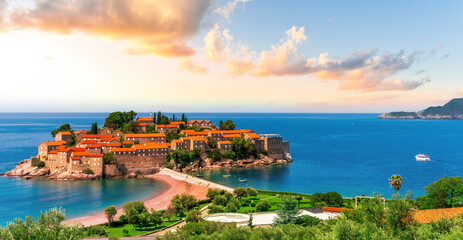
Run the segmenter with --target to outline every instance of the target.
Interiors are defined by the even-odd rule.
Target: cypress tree
[[[156,114],[154,114],[153,117],[153,123],[156,124],[157,123],[156,120]]]
[[[162,116],[161,111],[158,111],[157,116],[157,122],[155,123],[159,124],[160,124],[160,123]]]

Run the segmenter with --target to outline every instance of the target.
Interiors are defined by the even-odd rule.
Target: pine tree
[[[173,114],[172,120],[175,121],[176,121],[175,114]]]
[[[90,134],[98,134],[98,129],[97,122],[96,122],[92,124],[90,132],[92,133]]]
[[[162,118],[162,114],[161,111],[158,111],[157,116],[157,122],[155,123],[160,124],[161,118]]]
[[[181,121],[185,122],[185,114],[183,112],[181,119]]]
[[[156,124],[157,123],[156,118],[156,114],[154,114],[153,117],[153,123]]]

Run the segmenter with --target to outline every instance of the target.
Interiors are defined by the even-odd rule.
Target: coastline
[[[160,172],[153,175],[145,176],[147,177],[167,184],[167,188],[159,195],[144,201],[145,205],[148,209],[162,210],[168,207],[173,196],[186,193],[194,195],[198,200],[206,198],[206,195],[209,188],[219,188],[227,191],[234,190],[228,187],[205,180],[196,178],[186,174],[174,172],[174,171],[162,168]],[[108,222],[102,208],[101,213],[66,220],[64,223],[72,225],[73,224],[80,224],[86,227],[88,226],[106,223]],[[118,219],[123,213],[122,208],[118,208],[115,219]]]

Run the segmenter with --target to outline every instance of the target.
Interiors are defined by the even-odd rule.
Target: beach
[[[145,205],[148,209],[161,210],[166,209],[170,204],[171,198],[178,194],[180,195],[186,193],[195,196],[198,200],[202,199],[206,199],[206,195],[209,188],[217,188],[229,191],[233,189],[214,183],[185,174],[166,169],[162,169],[159,173],[145,177],[160,181],[168,185],[167,189],[159,195],[150,199],[144,201]],[[93,215],[71,219],[64,222],[67,224],[81,224],[84,226],[99,225],[108,222],[102,208],[101,213]],[[115,219],[118,219],[123,213],[122,208],[118,208]]]

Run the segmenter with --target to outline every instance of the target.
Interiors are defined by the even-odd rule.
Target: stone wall
[[[142,156],[134,154],[127,154],[123,155],[115,155],[118,163],[119,164],[124,166],[128,173],[147,174],[152,174],[156,172],[159,168],[163,166],[167,155]]]

